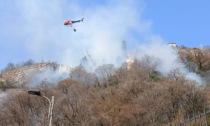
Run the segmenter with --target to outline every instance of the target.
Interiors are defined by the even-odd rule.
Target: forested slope
[[[55,102],[53,110],[53,125],[58,126],[88,126],[108,126],[112,125],[117,126],[149,126],[166,125],[170,122],[175,122],[189,115],[191,116],[195,113],[201,112],[210,105],[210,97],[209,77],[208,72],[210,71],[209,66],[210,59],[208,54],[210,50],[189,49],[179,48],[178,51],[182,60],[189,70],[195,72],[203,77],[205,77],[206,83],[200,84],[193,80],[186,79],[186,77],[180,73],[178,69],[172,71],[166,75],[163,75],[156,70],[156,66],[151,64],[151,57],[146,56],[140,60],[135,59],[128,68],[127,63],[122,64],[120,68],[116,68],[111,64],[106,64],[98,67],[95,71],[90,73],[83,68],[78,66],[72,69],[69,73],[69,77],[54,84],[49,83],[46,81],[41,82],[32,88],[41,91],[42,95],[48,97],[55,96]],[[30,125],[34,124],[41,125],[48,125],[48,101],[41,97],[27,94],[29,87],[25,86],[21,91],[9,93],[5,96],[1,98],[0,108],[0,125]]]

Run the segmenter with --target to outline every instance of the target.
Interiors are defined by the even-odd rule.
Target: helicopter
[[[80,22],[83,22],[84,18],[80,19],[82,20],[78,20],[74,21],[70,20],[65,21],[64,25],[67,26],[71,26],[72,28],[72,24]],[[75,33],[76,31],[75,27],[74,29],[73,29]]]

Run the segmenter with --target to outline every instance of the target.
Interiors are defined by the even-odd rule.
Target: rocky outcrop
[[[18,67],[18,68],[0,73],[0,82],[3,83],[9,83],[11,85],[18,87],[22,86],[27,83],[30,79],[30,78],[39,73],[43,72],[47,70],[54,70],[54,71],[58,69],[59,67],[60,66],[53,63],[34,63],[34,64],[26,66]]]

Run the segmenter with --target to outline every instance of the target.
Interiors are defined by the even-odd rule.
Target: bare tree
[[[64,84],[65,86],[65,95],[60,95],[54,110],[55,112],[53,113],[57,116],[54,117],[54,123],[55,125],[64,126],[68,125],[69,126],[77,126],[88,125],[90,118],[89,108],[87,100],[88,96],[86,89],[81,86],[77,83],[73,82],[70,80],[66,80],[61,83],[63,87]]]
[[[95,72],[97,77],[99,81],[99,83],[106,85],[106,86],[109,85],[109,78],[111,78],[113,74],[115,69],[113,64],[105,64],[101,66],[100,66],[97,68],[96,68]]]
[[[96,78],[94,74],[90,73],[87,72],[84,68],[80,67],[75,67],[77,68],[72,69],[70,73],[70,79],[73,80],[74,80],[83,85],[83,86],[87,86],[87,87],[93,84],[94,84]]]

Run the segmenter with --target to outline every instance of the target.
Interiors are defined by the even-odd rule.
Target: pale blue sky
[[[144,15],[145,17],[153,22],[153,24],[152,28],[154,32],[162,36],[165,40],[175,42],[179,45],[182,45],[190,47],[198,47],[201,45],[210,45],[210,15],[209,17],[210,9],[210,1],[208,0],[145,0],[146,6],[144,11]]]
[[[176,42],[179,46],[183,45],[189,47],[200,47],[200,45],[210,45],[210,19],[209,15],[210,9],[210,0],[109,0],[105,1],[95,0],[90,1],[90,0],[40,0],[0,0],[0,62],[0,69],[3,69],[9,62],[16,63],[20,63],[29,59],[34,60],[38,62],[42,60],[49,61],[49,60],[59,62],[70,64],[74,60],[78,60],[84,55],[84,48],[89,48],[92,53],[99,51],[99,55],[103,47],[111,48],[118,45],[112,42],[124,40],[124,39],[128,42],[128,46],[131,50],[139,44],[143,44],[147,42],[145,39],[149,36],[158,36],[166,42]],[[67,28],[63,26],[63,22],[68,19],[78,19],[83,16],[85,19],[83,23],[74,25],[79,32],[74,33],[71,28]],[[101,54],[105,57],[110,57],[106,51],[107,55]],[[106,41],[111,41],[111,43],[106,44]],[[105,42],[98,43],[100,40]],[[100,55],[95,56],[100,58]],[[67,61],[68,58],[72,59]],[[94,46],[94,48],[89,46]]]

